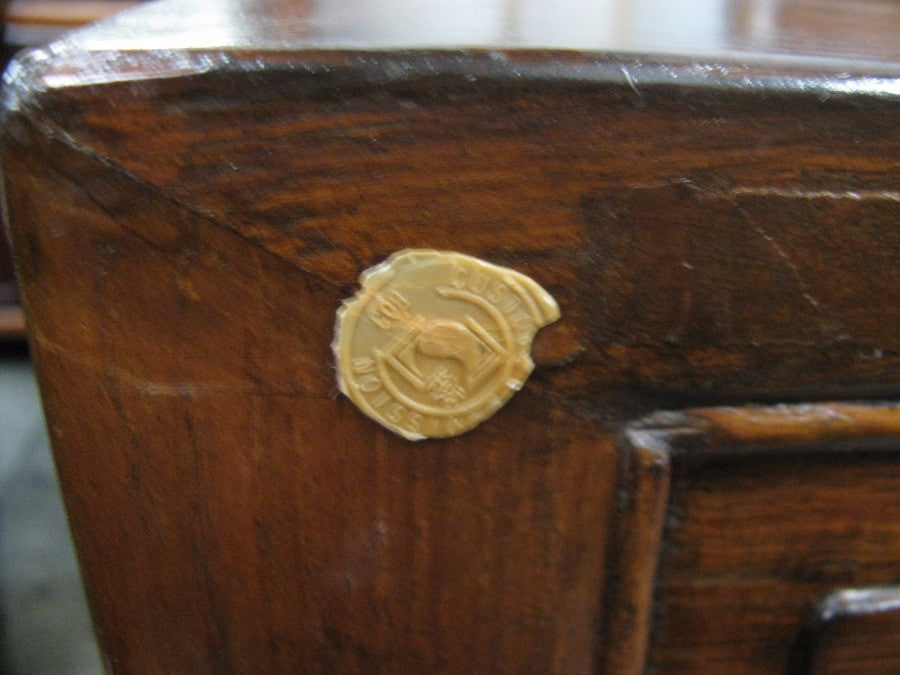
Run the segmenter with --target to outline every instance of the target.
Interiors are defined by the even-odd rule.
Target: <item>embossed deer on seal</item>
[[[411,332],[415,350],[425,356],[439,358],[448,358],[458,361],[464,369],[466,386],[471,385],[471,378],[477,370],[483,357],[483,352],[479,338],[462,322],[450,319],[431,318],[409,311],[408,305],[399,294],[393,294],[387,297],[381,295],[374,303],[374,307],[379,314],[387,320],[383,324],[401,328]]]
[[[339,388],[369,417],[409,440],[454,436],[469,430],[496,412],[523,384],[534,365],[528,353],[536,330],[561,316],[555,300],[533,280],[523,274],[457,252],[426,249],[405,249],[360,274],[361,289],[337,310],[334,343]]]

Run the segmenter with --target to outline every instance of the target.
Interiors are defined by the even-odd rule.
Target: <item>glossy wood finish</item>
[[[204,19],[187,7],[173,26],[174,3],[155,5],[22,58],[7,77],[4,165],[7,206],[50,431],[103,651],[115,671],[484,670],[583,672],[607,664],[624,671],[680,658],[672,621],[653,624],[654,550],[673,551],[660,567],[662,584],[692,583],[690,558],[712,526],[708,509],[736,509],[749,540],[769,495],[805,489],[841,519],[853,494],[828,486],[864,476],[866,464],[785,454],[798,471],[811,461],[810,483],[769,488],[753,470],[779,478],[773,453],[738,461],[722,486],[707,462],[695,474],[676,459],[668,499],[666,457],[619,440],[629,422],[659,409],[829,398],[896,397],[900,384],[897,301],[896,64],[875,62],[894,49],[891,5],[858,3],[886,16],[865,38],[816,42],[815,56],[742,53],[740,39],[721,39],[707,57],[594,53],[578,23],[534,33],[507,27],[474,34],[490,4],[459,4],[458,33],[404,4],[392,5],[422,19],[405,33],[370,33],[383,6],[230,2]],[[496,416],[460,438],[411,444],[374,425],[336,392],[330,347],[335,309],[353,291],[360,271],[407,246],[457,250],[525,272],[558,298],[563,318],[537,335],[530,382]],[[783,443],[829,447],[898,435],[894,411],[858,406],[836,427],[791,409],[760,424],[718,407],[691,414],[688,426],[714,447],[778,445],[765,429],[781,429]],[[795,615],[826,592],[816,585],[770,617],[780,637]],[[873,501],[888,510],[892,463],[881,446]],[[662,529],[665,507],[695,508],[680,529]],[[853,583],[883,582],[863,557]],[[738,509],[743,481],[750,509]],[[521,4],[523,14],[550,6]]]
[[[137,4],[129,0],[13,0],[0,3],[3,18],[0,51],[0,67],[5,68],[15,52],[27,46],[45,43],[59,38],[65,31],[107,17]],[[25,338],[25,321],[19,298],[8,241],[5,236],[0,236],[0,340],[20,340]]]
[[[103,88],[67,86],[42,91],[38,106],[28,93],[14,103],[25,115],[10,122],[41,153],[21,160],[79,166],[66,175],[102,214],[144,237],[158,240],[182,258],[193,235],[184,225],[146,234],[148,213],[187,212],[273,256],[328,293],[333,304],[350,292],[359,272],[404,247],[431,247],[461,250],[527,272],[567,306],[563,319],[545,332],[538,360],[568,364],[544,373],[555,392],[580,399],[632,397],[661,404],[753,397],[849,396],[877,385],[893,390],[898,365],[896,279],[888,270],[898,249],[900,203],[892,190],[895,138],[893,98],[831,92],[827,74],[785,81],[786,71],[735,67],[698,75],[693,64],[627,63],[645,84],[637,95],[623,77],[620,62],[583,55],[535,54],[361,54],[317,53],[304,69],[271,55],[271,67],[236,70],[232,64],[196,77],[161,77],[137,86],[114,70]],[[320,395],[331,390],[331,376],[321,369],[301,386]],[[39,86],[68,78],[60,65],[34,74]],[[157,364],[135,363],[136,371],[155,381]],[[129,68],[132,62],[98,56],[105,68]],[[130,339],[109,335],[110,350],[123,351]],[[581,74],[569,84],[556,80],[561,67]],[[115,322],[109,329],[131,335],[132,324]],[[174,100],[182,112],[159,115]],[[314,329],[331,332],[330,320]],[[801,117],[802,127],[782,123]]]
[[[852,672],[857,674],[895,672],[900,670],[900,586],[886,586],[860,589],[846,589],[829,594],[816,608],[809,624],[801,635],[795,648],[796,660],[793,665],[794,672],[805,674],[847,673]]]
[[[662,672],[784,672],[811,608],[833,588],[888,584],[900,576],[900,464],[900,410],[895,407],[832,405],[705,409],[678,414],[658,414],[629,426],[624,438],[633,466],[628,494],[637,496],[626,503],[619,519],[619,548],[626,551],[653,536],[651,544],[641,544],[643,556],[619,558],[617,578],[629,581],[609,588],[610,626],[628,626],[618,637],[645,649],[650,634],[647,667]],[[873,640],[871,666],[888,667],[893,635],[845,628],[844,643],[857,639]],[[645,661],[637,649],[622,650],[616,641],[609,642],[606,664],[609,672],[642,672]],[[839,665],[839,659],[823,655],[820,664]],[[649,485],[657,498],[640,500],[648,490]],[[853,653],[843,653],[844,663],[853,662]],[[624,664],[622,658],[631,654],[636,658]],[[668,496],[665,510],[657,503]]]

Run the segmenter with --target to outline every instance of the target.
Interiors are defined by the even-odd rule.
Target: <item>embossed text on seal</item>
[[[388,260],[361,273],[361,290],[338,310],[334,344],[340,388],[365,414],[408,440],[454,436],[469,430],[496,412],[522,385],[534,367],[529,351],[536,330],[560,317],[558,305],[549,293],[524,274],[455,252],[411,249],[393,254]]]

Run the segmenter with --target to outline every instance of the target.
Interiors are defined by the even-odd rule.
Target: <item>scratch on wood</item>
[[[758,225],[754,225],[754,230],[764,239],[769,242],[778,255],[785,261],[799,285],[803,288],[802,296],[821,316],[822,310],[819,302],[813,295],[808,292],[806,284],[802,276],[800,269],[792,259],[785,249],[779,244],[775,238],[768,233],[765,229]]]
[[[639,90],[637,86],[635,81],[631,75],[628,69],[625,65],[621,65],[620,69],[627,83],[637,96],[640,103],[644,102],[643,94]]]
[[[22,120],[50,140],[58,142],[75,152],[98,163],[104,167],[155,196],[239,238],[252,246],[276,256],[307,275],[326,285],[336,289],[340,289],[340,284],[318,273],[291,256],[287,256],[268,246],[263,242],[247,235],[232,225],[223,221],[213,212],[189,203],[166,192],[158,186],[145,180],[136,174],[128,170],[110,157],[83,143],[55,122],[35,104],[35,116]],[[105,208],[82,180],[69,176],[65,177],[106,215],[123,230],[148,241],[137,232],[125,226],[121,218],[116,218]]]
[[[323,399],[328,397],[324,394],[320,394],[304,389],[287,389],[265,390],[258,387],[238,387],[218,382],[203,382],[181,381],[173,383],[148,380],[137,375],[127,369],[104,362],[85,354],[75,352],[48,338],[39,330],[35,328],[32,336],[42,349],[60,358],[91,370],[95,373],[114,380],[118,384],[127,386],[147,396],[161,396],[193,398],[206,395],[221,394],[248,396],[286,396]]]
[[[863,201],[873,200],[895,202],[900,203],[900,192],[885,190],[853,190],[841,191],[819,190],[808,190],[796,188],[762,187],[740,186],[728,190],[729,194],[736,196],[770,196],[790,198],[813,199],[825,199]]]

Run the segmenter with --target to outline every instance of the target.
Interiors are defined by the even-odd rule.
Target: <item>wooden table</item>
[[[900,10],[895,2],[550,2],[174,2],[147,5],[20,58],[7,78],[4,164],[6,205],[50,433],[102,650],[115,672],[477,671],[782,672],[785,668],[884,673],[900,669],[900,471],[897,155]],[[355,291],[360,272],[405,247],[460,251],[527,274],[557,298],[562,318],[537,334],[529,382],[495,415],[461,437],[412,443],[380,427],[338,394],[331,348],[335,311]]]

